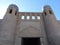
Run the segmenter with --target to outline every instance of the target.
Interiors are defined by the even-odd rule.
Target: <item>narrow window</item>
[[[25,16],[21,16],[21,19],[24,20]]]
[[[40,20],[40,16],[37,16],[37,20]]]
[[[16,10],[15,15],[17,15],[17,11]]]
[[[31,19],[30,18],[30,16],[27,16],[27,20]]]
[[[49,13],[52,14],[52,12],[53,11],[49,10]]]
[[[11,14],[12,13],[12,9],[10,9],[9,13]]]
[[[35,16],[32,16],[32,20],[35,20]]]
[[[46,11],[45,13],[44,11],[45,17],[47,15]]]

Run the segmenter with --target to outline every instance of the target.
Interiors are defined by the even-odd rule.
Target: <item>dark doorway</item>
[[[40,40],[40,38],[22,38],[22,45],[41,45]]]

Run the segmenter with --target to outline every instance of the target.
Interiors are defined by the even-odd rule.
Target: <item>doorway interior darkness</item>
[[[38,37],[34,38],[36,37],[24,37],[26,38],[22,38],[22,45],[41,45],[40,41],[40,37],[36,38]]]

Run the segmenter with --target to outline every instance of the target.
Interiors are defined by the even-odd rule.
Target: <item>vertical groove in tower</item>
[[[54,14],[50,6],[46,5],[47,6],[44,6],[43,16],[45,25],[47,36],[47,40],[48,38],[49,45],[60,45],[60,33],[59,35],[60,31],[59,28],[60,30],[58,23]]]
[[[18,7],[15,5],[13,4],[9,6],[3,20],[3,24],[2,29],[0,35],[0,44],[5,45],[13,45],[14,38],[14,34],[16,29],[17,17]]]

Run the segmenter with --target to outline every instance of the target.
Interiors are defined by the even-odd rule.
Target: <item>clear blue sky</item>
[[[0,19],[3,18],[4,14],[5,14],[6,10],[10,4],[15,4],[19,7],[19,11],[24,12],[41,12],[44,5],[50,5],[53,10],[55,15],[58,20],[60,20],[60,0],[0,0]]]

